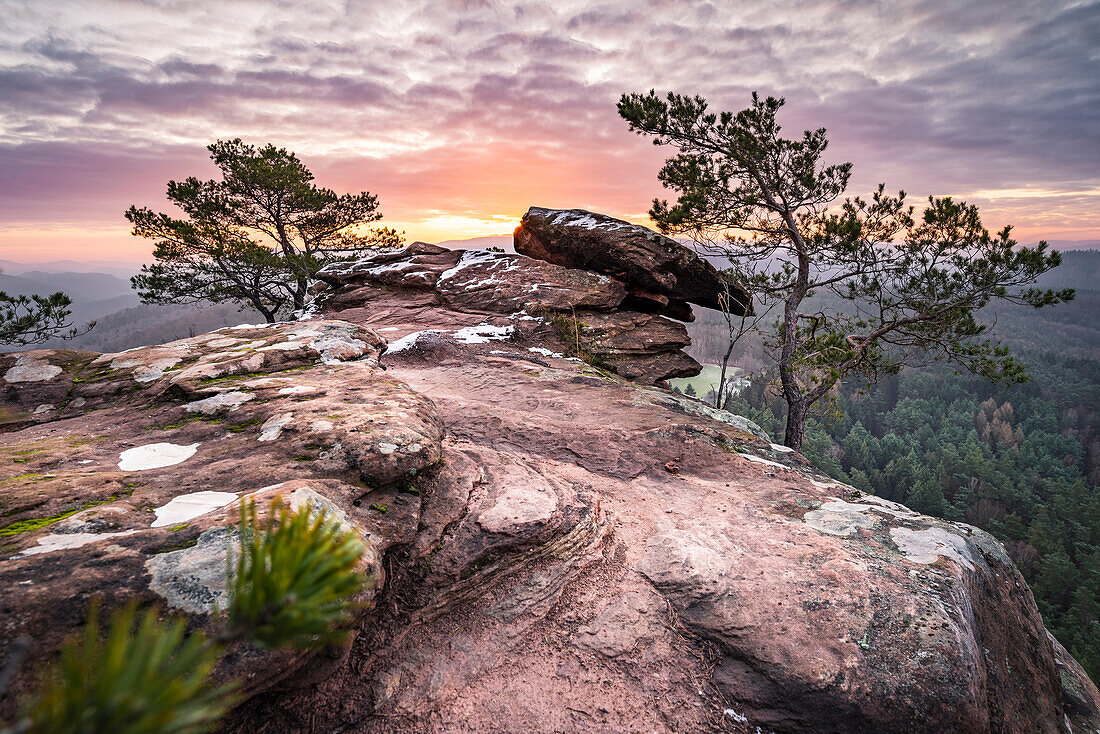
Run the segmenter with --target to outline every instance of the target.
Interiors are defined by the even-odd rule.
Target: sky
[[[230,0],[0,0],[0,259],[29,262],[59,259],[139,262],[148,258],[152,243],[130,236],[122,213],[131,203],[170,211],[163,195],[167,180],[216,175],[204,146],[230,136],[295,150],[326,188],[376,193],[387,224],[405,230],[410,240],[436,241],[510,233],[529,205],[591,209],[645,224],[652,197],[663,194],[655,175],[669,151],[630,133],[614,109],[620,93],[652,89],[704,95],[717,110],[744,108],[753,89],[788,100],[779,118],[790,136],[823,125],[829,132],[828,161],[855,163],[850,193],[865,193],[881,182],[920,201],[929,194],[958,196],[981,206],[987,227],[1015,224],[1018,240],[1100,242],[1100,2],[992,0],[858,0],[499,2],[489,0],[346,2]]]

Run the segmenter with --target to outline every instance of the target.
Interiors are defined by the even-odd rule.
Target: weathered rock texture
[[[688,302],[716,309],[721,307],[720,298],[724,291],[717,270],[708,262],[675,241],[646,228],[604,215],[579,209],[559,210],[531,207],[514,233],[516,252],[567,267],[591,270],[609,275],[624,282],[633,296],[663,309],[672,304]],[[731,294],[735,303],[750,304],[746,294],[734,287]]]
[[[681,349],[690,344],[684,324],[653,312],[639,311],[624,305],[628,287],[614,278],[588,270],[564,267],[521,255],[480,250],[454,251],[416,242],[408,247],[355,261],[335,263],[322,270],[318,276],[336,289],[327,296],[327,308],[334,309],[365,302],[376,302],[385,291],[395,291],[408,297],[410,291],[424,294],[414,301],[468,314],[500,314],[548,325],[557,331],[555,349],[581,356],[594,365],[643,384],[661,384],[667,379],[698,374],[701,366]],[[689,305],[670,309],[667,297],[657,308],[686,321],[692,317]],[[677,244],[672,243],[703,266],[710,266]],[[545,317],[536,321],[534,313]]]
[[[20,633],[34,640],[33,659],[42,659],[79,625],[94,595],[113,607],[132,597],[202,617],[215,604],[225,605],[225,560],[241,498],[255,498],[263,508],[274,494],[283,494],[290,502],[325,505],[359,529],[368,547],[365,570],[373,580],[363,599],[368,602],[386,580],[382,559],[390,545],[409,543],[416,531],[420,499],[406,490],[411,479],[440,460],[444,427],[431,401],[379,369],[378,356],[386,343],[372,330],[344,322],[315,322],[236,327],[177,342],[115,354],[47,350],[0,356],[0,380],[6,398],[0,436],[0,510],[3,514],[0,609],[6,646]],[[277,666],[265,666],[242,652],[233,672],[244,671],[251,687],[260,689],[301,661],[292,654],[279,654]],[[2,710],[9,713],[30,676],[19,677]]]
[[[311,657],[235,649],[219,674],[243,676],[249,696],[227,721],[228,730],[246,732],[1071,732],[1096,732],[1100,723],[1100,694],[1069,655],[1045,631],[1030,592],[998,542],[978,529],[925,517],[822,477],[798,455],[771,443],[749,421],[561,355],[573,324],[560,313],[494,315],[457,310],[442,302],[435,287],[374,286],[355,276],[328,295],[323,320],[221,331],[175,343],[110,355],[48,350],[0,357],[7,421],[0,436],[5,547],[0,565],[1,656],[20,633],[32,636],[36,660],[49,656],[80,623],[93,594],[111,608],[134,596],[210,625],[209,610],[224,597],[224,563],[239,497],[284,498],[329,509],[367,540],[370,583],[351,646]],[[595,309],[576,316],[587,342],[617,357],[647,339],[665,349],[683,343],[678,331],[655,314]],[[20,670],[12,692],[26,692],[33,675]],[[453,257],[429,250],[412,257]]]

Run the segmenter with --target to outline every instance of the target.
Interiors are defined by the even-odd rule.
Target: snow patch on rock
[[[586,212],[562,211],[555,216],[552,224],[557,225],[579,227],[590,230],[601,229],[609,231],[616,231],[626,229],[633,229],[637,227],[628,223],[611,220],[602,220],[598,219],[590,213]]]
[[[163,442],[133,448],[121,452],[118,468],[123,471],[141,471],[162,468],[178,464],[190,458],[195,454],[200,443],[194,443],[186,446]]]
[[[118,532],[102,533],[75,533],[51,534],[37,539],[38,545],[24,550],[20,555],[28,556],[81,547],[100,540],[131,535],[137,532],[136,529]]]
[[[186,522],[218,509],[226,507],[237,499],[236,493],[213,491],[201,491],[174,497],[166,504],[155,509],[156,519],[151,526],[155,528],[174,525]]]
[[[453,278],[463,270],[474,265],[485,264],[491,263],[499,258],[500,254],[485,250],[467,250],[461,256],[458,262],[455,266],[443,272],[439,278],[440,282]]]
[[[453,337],[456,341],[466,344],[481,344],[496,340],[504,340],[510,338],[514,331],[514,326],[510,325],[502,326],[494,326],[487,324],[461,328],[454,333]]]
[[[421,330],[409,334],[390,343],[382,356],[389,355],[405,351],[413,347],[418,339],[422,336],[435,333],[435,334],[446,333],[440,330]]]

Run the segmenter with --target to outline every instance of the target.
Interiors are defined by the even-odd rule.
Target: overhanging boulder
[[[715,267],[683,245],[650,229],[608,216],[581,209],[559,210],[531,206],[514,233],[515,250],[519,253],[566,267],[593,271],[611,276],[625,283],[630,293],[640,301],[653,303],[658,310],[670,301],[684,301],[710,308],[720,309],[724,286]],[[748,296],[738,287],[731,293],[734,303],[749,304]],[[739,316],[745,309],[733,309]]]

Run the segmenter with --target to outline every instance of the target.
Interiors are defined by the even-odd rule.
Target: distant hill
[[[1080,290],[1100,290],[1100,250],[1096,249],[1062,251],[1062,265],[1041,278],[1039,284],[1044,287],[1051,288],[1072,288]]]
[[[447,240],[436,243],[440,246],[455,249],[484,249],[490,247],[499,247],[509,252],[514,252],[513,239],[513,235],[496,235],[462,239]]]
[[[250,309],[243,311],[231,304],[179,305],[131,305],[98,318],[94,330],[74,340],[55,340],[43,346],[82,349],[103,352],[115,352],[139,346],[155,344],[186,338],[227,326],[263,322],[263,317]]]
[[[78,327],[95,320],[96,325],[91,332],[72,340],[53,340],[41,346],[48,347],[84,349],[107,352],[179,339],[225,326],[262,321],[262,317],[252,310],[240,311],[236,306],[227,304],[165,306],[143,305],[127,279],[103,272],[50,272],[31,270],[15,275],[0,272],[0,290],[12,295],[48,294],[61,290],[73,300],[71,322]],[[23,347],[0,347],[0,352],[16,350]]]
[[[140,264],[115,261],[89,261],[85,262],[69,260],[62,260],[37,263],[26,263],[4,260],[0,260],[0,272],[12,275],[23,275],[29,272],[66,273],[70,272],[83,273],[105,273],[123,279],[127,279],[140,270]]]
[[[57,272],[27,271],[18,275],[0,273],[0,290],[13,294],[51,293],[59,290],[64,292],[75,301],[82,302],[100,301],[130,294],[132,290],[128,280],[105,273],[93,272]]]

